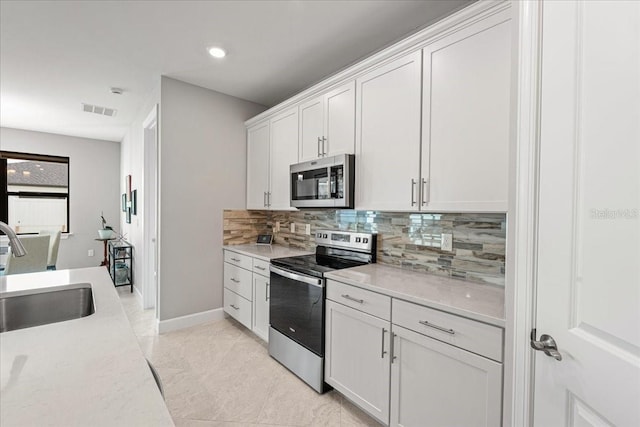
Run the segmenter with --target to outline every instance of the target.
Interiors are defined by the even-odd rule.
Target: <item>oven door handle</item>
[[[324,284],[323,280],[302,275],[290,272],[279,268],[272,265],[270,265],[270,271],[278,275],[294,280],[298,281],[314,286],[322,288]]]

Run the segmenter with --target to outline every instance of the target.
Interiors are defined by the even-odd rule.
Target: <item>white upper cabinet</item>
[[[357,79],[356,84],[356,209],[401,210],[414,210],[418,208],[418,195],[417,186],[420,170],[421,78],[421,70],[422,64],[421,51],[417,51],[382,65]]]
[[[267,194],[269,190],[269,176],[270,134],[270,128],[269,121],[265,121],[248,128],[247,135],[247,209],[262,209],[266,208],[267,202]]]
[[[285,111],[267,121],[256,124],[248,129],[247,136],[247,209],[259,209],[290,210],[289,165],[297,163],[298,155],[298,111],[297,107]]]
[[[299,105],[300,144],[300,161],[308,161],[323,157],[341,154],[350,154],[354,153],[355,131],[355,82],[350,82],[334,89],[321,96],[312,99]]]
[[[290,178],[289,169],[290,165],[298,162],[298,108],[294,107],[279,114],[271,119],[270,124],[271,129],[270,172],[270,190],[267,196],[267,208],[275,210],[288,210],[293,209],[290,205]]]
[[[446,212],[507,212],[508,189],[509,137],[511,97],[511,9],[509,3],[477,2],[459,13],[451,16],[446,34],[438,33],[435,28],[429,28],[341,73],[345,79],[331,78],[322,84],[326,91],[322,95],[290,102],[289,110],[270,116],[271,152],[269,189],[264,192],[265,179],[248,183],[248,208],[289,209],[289,166],[294,163],[314,160],[327,156],[355,153],[355,210]],[[249,158],[249,168],[262,159]],[[259,204],[264,193],[265,204]],[[409,46],[416,37],[421,39]]]
[[[510,103],[511,42],[510,15],[507,11],[475,24],[428,45],[423,51],[422,181],[421,210],[438,211],[507,211],[509,121]]]
[[[322,157],[322,147],[324,131],[323,126],[323,119],[324,97],[321,96],[301,104],[299,108],[300,141],[299,146],[300,162],[304,161],[313,160]]]
[[[331,156],[341,154],[353,154],[355,143],[355,83],[353,81],[336,88],[327,93],[324,97],[324,139],[323,152],[325,156]]]

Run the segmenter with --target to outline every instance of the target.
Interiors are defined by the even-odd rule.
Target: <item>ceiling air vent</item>
[[[116,115],[117,111],[117,110],[110,108],[98,106],[82,103],[82,109],[84,112],[97,114],[112,117]]]

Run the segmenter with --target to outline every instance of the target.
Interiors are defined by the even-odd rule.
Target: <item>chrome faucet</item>
[[[27,254],[27,252],[19,239],[13,230],[5,223],[0,221],[0,231],[4,232],[8,236],[12,250],[13,255],[17,257],[21,257]]]

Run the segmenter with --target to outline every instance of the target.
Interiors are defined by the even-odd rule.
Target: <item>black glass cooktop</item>
[[[348,268],[366,264],[369,262],[358,259],[353,259],[317,254],[312,255],[306,255],[286,258],[272,259],[271,262],[274,266],[280,267],[295,272],[306,274],[312,276],[321,278],[328,272],[339,269]]]

